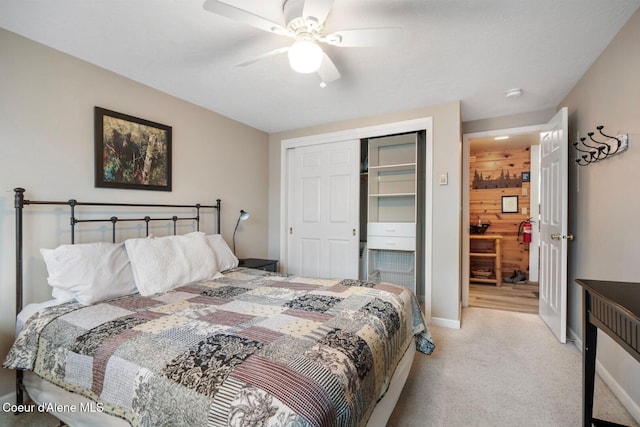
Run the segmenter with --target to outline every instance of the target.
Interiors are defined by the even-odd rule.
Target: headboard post
[[[222,234],[221,229],[221,217],[220,213],[221,209],[221,199],[216,199],[216,206],[218,214],[217,215],[217,232],[218,234]]]
[[[15,218],[16,224],[16,315],[22,310],[23,298],[22,292],[23,278],[23,240],[22,236],[24,196],[25,188],[14,188],[15,196],[15,205],[16,213]]]
[[[76,223],[75,212],[75,207],[77,203],[77,200],[73,199],[69,199],[68,203],[70,207],[70,216],[71,238],[71,244],[75,244],[75,227]]]
[[[113,215],[110,219],[110,220],[112,224],[112,243],[116,243],[116,224],[118,221],[118,217],[114,216]]]
[[[23,301],[23,238],[22,234],[23,220],[24,194],[25,190],[24,188],[14,188],[15,196],[16,224],[16,317],[22,309]],[[17,405],[22,405],[24,401],[24,388],[22,384],[23,376],[23,370],[16,370],[16,399]]]

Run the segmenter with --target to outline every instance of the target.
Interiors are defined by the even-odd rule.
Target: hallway
[[[470,284],[469,289],[469,306],[496,309],[507,311],[538,314],[539,283],[529,282],[522,284],[517,284],[503,283],[500,287],[490,284]]]

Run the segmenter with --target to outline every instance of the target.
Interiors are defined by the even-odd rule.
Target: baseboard
[[[640,423],[640,407],[627,393],[619,384],[615,379],[597,359],[596,361],[596,371],[606,385],[607,385],[614,395],[621,403],[633,418],[636,422]]]
[[[569,340],[573,341],[574,346],[577,348],[580,353],[582,353],[583,346],[581,337],[577,334],[570,327],[568,330]]]
[[[431,320],[431,324],[437,326],[449,328],[454,329],[460,329],[461,325],[461,323],[458,319],[456,322],[456,320],[441,318],[432,317]]]
[[[625,390],[615,379],[600,362],[596,358],[596,372],[611,391],[633,418],[636,422],[640,423],[640,407],[628,394]],[[583,347],[583,343],[581,339],[573,330],[569,329],[568,331],[570,338],[574,340],[574,344],[582,355]]]

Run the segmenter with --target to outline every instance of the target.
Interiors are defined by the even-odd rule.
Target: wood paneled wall
[[[510,277],[514,270],[521,270],[528,275],[529,257],[529,245],[522,242],[522,238],[517,236],[520,223],[530,217],[530,182],[523,182],[521,187],[474,189],[473,184],[474,176],[481,175],[484,180],[497,179],[507,175],[520,178],[523,172],[530,172],[530,148],[526,147],[522,148],[505,149],[475,153],[470,156],[469,208],[470,216],[470,224],[478,224],[478,218],[484,223],[491,224],[486,233],[501,235],[503,277]],[[518,213],[502,213],[502,196],[518,195]],[[472,261],[472,269],[476,262]],[[525,207],[527,212],[522,214]]]

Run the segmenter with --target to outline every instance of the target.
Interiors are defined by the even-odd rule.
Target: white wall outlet
[[[528,189],[526,187],[522,187],[522,195],[524,196],[528,195]]]
[[[527,215],[528,209],[525,207],[523,207],[522,210],[522,215]]]

